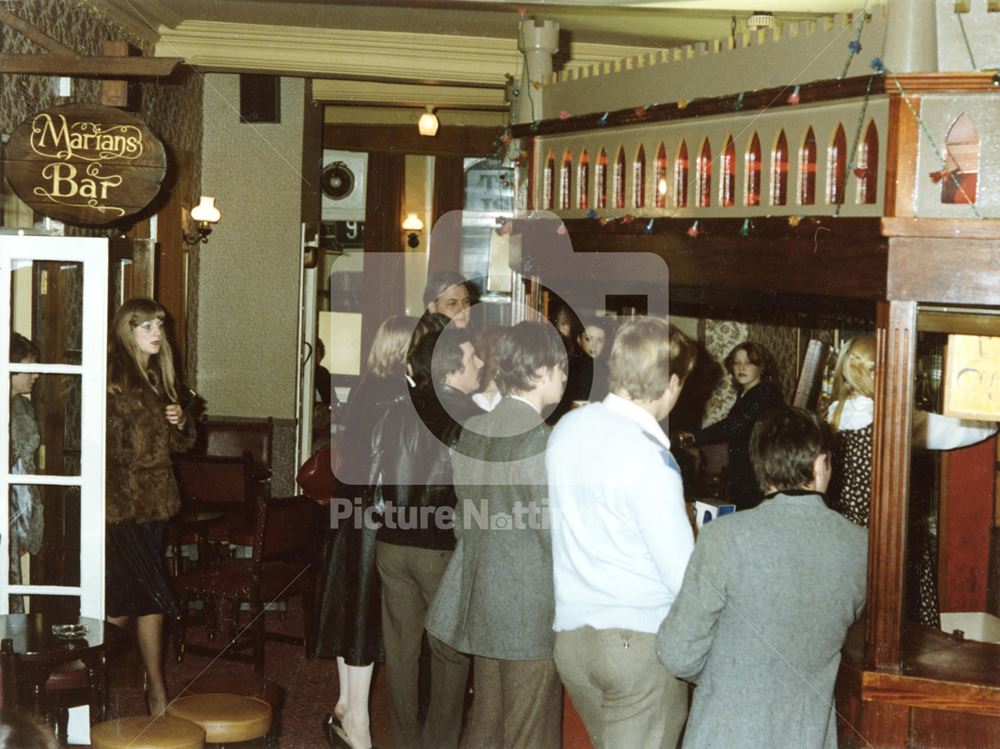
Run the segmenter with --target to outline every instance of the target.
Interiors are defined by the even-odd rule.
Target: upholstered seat
[[[91,745],[93,749],[204,749],[206,733],[203,728],[194,722],[166,715],[154,718],[149,716],[120,718],[98,724],[91,729]]]
[[[167,711],[170,716],[195,723],[204,729],[207,743],[231,743],[247,741],[264,737],[269,733],[272,721],[272,710],[268,703],[257,698],[231,694],[214,693],[193,695],[180,698],[170,704]]]

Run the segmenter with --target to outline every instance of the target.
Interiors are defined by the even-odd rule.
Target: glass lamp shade
[[[201,196],[199,204],[191,210],[191,219],[199,224],[204,223],[213,224],[219,222],[221,218],[221,214],[219,210],[215,205],[215,197]]]
[[[423,223],[415,213],[409,213],[407,216],[402,225],[402,229],[406,231],[413,231],[418,232],[423,230]]]
[[[439,127],[439,120],[429,106],[426,112],[422,114],[418,122],[418,129],[421,136],[427,136],[432,137],[436,135]]]

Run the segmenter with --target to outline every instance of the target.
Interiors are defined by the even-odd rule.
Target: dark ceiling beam
[[[0,72],[33,75],[53,75],[74,77],[149,78],[169,76],[177,66],[184,61],[180,58],[90,56],[80,55],[25,21],[6,10],[0,9],[0,23],[19,33],[45,50],[46,54],[32,54],[0,55]]]

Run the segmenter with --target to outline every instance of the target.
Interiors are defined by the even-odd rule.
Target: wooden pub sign
[[[76,225],[100,225],[113,223],[139,212],[149,204],[158,193],[166,171],[166,159],[163,144],[139,118],[114,108],[85,104],[70,104],[47,109],[34,115],[13,131],[5,150],[5,174],[16,194],[33,209],[49,217]]]

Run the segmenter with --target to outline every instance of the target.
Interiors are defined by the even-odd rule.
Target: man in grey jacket
[[[766,416],[754,427],[749,450],[759,483],[768,496],[758,508],[715,520],[701,531],[680,592],[657,634],[657,655],[668,672],[697,684],[684,739],[684,748],[834,749],[838,746],[833,691],[847,630],[860,614],[866,597],[867,533],[825,506],[822,496],[830,480],[830,435],[826,424],[809,412],[787,406]]]
[[[452,459],[457,499],[455,529],[457,544],[428,615],[427,632],[457,650],[474,655],[474,699],[469,724],[463,737],[463,746],[492,749],[558,749],[561,745],[562,689],[552,656],[554,635],[551,627],[554,614],[551,543],[545,515],[547,490],[544,456],[549,430],[542,418],[543,407],[559,402],[565,383],[566,351],[554,330],[542,324],[524,322],[502,333],[496,343],[497,384],[503,398],[492,412],[468,420]]]

